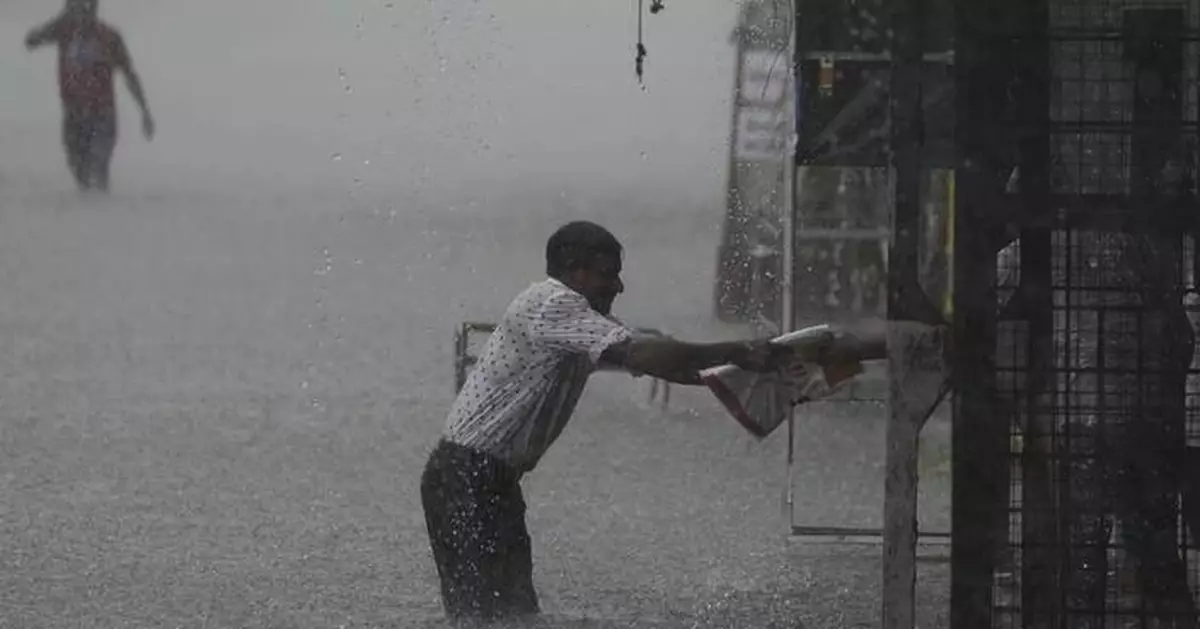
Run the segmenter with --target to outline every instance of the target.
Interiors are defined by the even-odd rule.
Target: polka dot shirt
[[[609,347],[634,336],[633,330],[591,308],[584,296],[552,278],[531,285],[514,299],[486,344],[451,409],[444,435],[448,441],[489,453],[523,471],[531,470],[561,433],[572,414],[589,376],[599,368],[601,354]]]

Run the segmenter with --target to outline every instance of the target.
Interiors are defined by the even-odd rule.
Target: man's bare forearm
[[[51,25],[46,25],[34,29],[27,33],[24,43],[27,49],[31,50],[50,43],[53,38],[52,34],[53,30]]]
[[[128,88],[133,98],[139,107],[143,114],[149,114],[149,110],[147,101],[142,84],[138,75],[131,66],[125,70]]]
[[[669,339],[650,338],[631,341],[624,351],[624,364],[631,368],[673,381],[708,368],[735,362],[747,351],[747,342],[735,342],[707,343],[703,344],[683,342]]]

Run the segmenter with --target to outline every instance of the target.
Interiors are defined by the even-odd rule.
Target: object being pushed
[[[767,437],[788,418],[793,407],[803,403],[828,397],[844,387],[864,370],[859,360],[837,361],[823,365],[799,352],[797,358],[776,373],[754,373],[732,365],[725,365],[704,370],[700,374],[702,381],[737,422],[759,439]],[[836,334],[836,330],[830,325],[817,325],[772,338],[773,343],[796,346],[810,344]]]

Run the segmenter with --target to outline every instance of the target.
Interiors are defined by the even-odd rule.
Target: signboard
[[[785,158],[789,146],[788,137],[791,125],[786,111],[775,108],[739,108],[735,136],[735,159],[744,162],[767,162],[776,163]]]
[[[786,50],[747,49],[740,56],[739,78],[735,102],[734,159],[740,162],[769,162],[776,165],[787,158],[792,132],[791,88],[790,61]]]
[[[752,49],[743,53],[739,94],[741,102],[753,106],[778,107],[785,104],[791,93],[786,89],[791,83],[789,58],[786,50]]]
[[[778,20],[778,8],[761,0],[749,0],[742,3],[732,41],[736,48],[735,80],[731,86],[732,100],[725,224],[719,249],[714,299],[717,317],[726,321],[757,321],[776,310],[778,305],[763,299],[771,292],[755,288],[776,283],[782,259],[781,235],[786,213],[790,210],[791,168],[795,126],[792,30],[783,20]]]

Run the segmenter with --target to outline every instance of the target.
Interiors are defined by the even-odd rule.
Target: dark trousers
[[[532,580],[531,544],[525,523],[526,507],[519,483],[520,476],[502,462],[483,453],[442,440],[431,453],[421,479],[421,496],[431,546],[441,584],[443,605],[448,617],[492,619],[539,613],[539,604]]]
[[[68,113],[64,116],[63,131],[63,143],[71,173],[80,189],[95,188],[101,190],[108,190],[110,165],[116,142],[116,115],[104,113]]]

